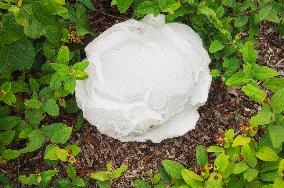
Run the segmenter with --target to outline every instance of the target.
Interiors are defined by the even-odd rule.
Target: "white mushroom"
[[[137,141],[142,142],[148,140],[155,142],[159,142],[167,138],[180,136],[194,128],[199,117],[197,108],[206,102],[211,81],[210,71],[208,67],[210,60],[207,51],[203,48],[202,41],[197,33],[192,30],[189,26],[179,23],[171,23],[165,24],[165,15],[160,15],[156,17],[152,15],[147,15],[140,22],[133,19],[114,25],[99,36],[87,46],[85,50],[90,63],[86,71],[89,76],[87,80],[81,80],[76,82],[76,98],[78,105],[83,111],[84,117],[102,133],[122,141]]]

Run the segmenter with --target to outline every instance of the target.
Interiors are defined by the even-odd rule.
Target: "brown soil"
[[[78,176],[86,178],[91,172],[100,170],[105,168],[106,161],[110,161],[117,167],[123,164],[127,164],[130,168],[122,177],[113,183],[113,187],[124,188],[132,187],[131,183],[134,179],[139,178],[147,179],[147,172],[156,172],[158,168],[158,164],[164,159],[171,159],[179,161],[189,167],[193,167],[195,162],[195,146],[199,144],[207,146],[215,144],[214,138],[214,134],[225,131],[231,128],[236,129],[239,123],[247,121],[247,119],[256,113],[258,106],[243,95],[239,88],[236,87],[226,88],[221,81],[215,80],[211,86],[208,100],[206,104],[199,108],[200,118],[195,129],[180,137],[165,140],[158,144],[150,142],[140,143],[134,142],[124,143],[99,133],[95,127],[87,123],[82,128],[79,132],[74,132],[71,140],[67,143],[74,144],[78,144],[81,148],[81,152],[77,158],[81,161],[81,165],[77,166]],[[279,38],[275,33],[275,29],[273,25],[264,23],[261,29],[259,52],[259,63],[263,64],[276,68],[283,74],[283,50],[283,38]],[[17,159],[12,161],[1,167],[1,169],[14,184],[18,185],[17,177],[22,174],[34,173],[38,170],[40,171],[50,169],[43,161],[43,156],[44,150],[40,149],[39,151],[24,155]],[[94,0],[95,5],[98,10],[90,14],[91,22],[91,26],[96,36],[114,24],[129,18],[130,13],[120,15],[114,7],[110,7],[109,1],[103,0]],[[66,114],[62,116],[62,120],[70,125],[75,125],[74,115]],[[57,167],[63,172],[60,176],[66,176],[64,168],[67,166],[61,162]],[[96,187],[95,181],[90,180],[89,187]]]

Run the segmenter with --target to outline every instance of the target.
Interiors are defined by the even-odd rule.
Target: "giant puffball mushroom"
[[[89,77],[85,80],[77,80],[76,85],[76,99],[78,106],[82,109],[84,117],[102,133],[122,141],[137,141],[142,142],[148,140],[158,143],[167,138],[180,136],[194,128],[199,117],[197,109],[206,102],[208,95],[211,79],[209,68],[210,59],[207,52],[204,48],[200,36],[188,26],[180,23],[165,23],[165,15],[156,16],[148,15],[140,21],[131,19],[113,26],[93,40],[85,49],[89,65],[86,70]]]

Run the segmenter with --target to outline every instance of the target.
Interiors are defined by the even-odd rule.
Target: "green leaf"
[[[56,90],[60,88],[62,84],[61,80],[62,81],[60,74],[59,76],[59,73],[54,73],[52,76],[50,83],[50,87],[52,90]]]
[[[12,44],[3,46],[0,46],[0,60],[1,58],[0,65],[0,74],[1,74],[5,77],[9,77],[11,73],[17,70],[21,71],[30,69],[34,61],[35,55],[35,51],[33,45],[31,41],[25,38],[22,39]]]
[[[36,151],[38,149],[44,144],[45,140],[45,139],[41,130],[34,130],[28,135],[29,141],[30,142],[28,142],[26,147],[20,150],[21,153],[24,153]]]
[[[94,173],[91,173],[90,177],[93,179],[101,181],[106,181],[110,179],[110,178],[107,171],[98,171]]]
[[[280,17],[279,19],[277,10],[270,5],[269,5],[265,7],[264,7],[259,11],[259,15],[258,16],[261,22],[261,20],[266,20],[277,23],[280,23]]]
[[[279,90],[271,97],[270,104],[272,108],[274,113],[281,113],[284,109],[284,102],[280,102],[280,101],[284,101],[284,88],[283,88]]]
[[[30,77],[29,82],[30,86],[32,91],[35,93],[37,93],[39,90],[39,84],[35,79],[31,78]]]
[[[182,179],[181,172],[181,170],[185,168],[184,165],[176,161],[168,160],[163,160],[162,163],[162,165],[168,174],[175,179]]]
[[[254,47],[254,43],[250,42],[252,41],[247,41],[244,46],[241,50],[243,55],[243,61],[246,63],[250,64],[254,64],[256,62],[257,56],[257,52]]]
[[[59,108],[55,100],[51,99],[48,99],[43,105],[43,111],[47,113],[52,116],[58,116],[59,114]]]
[[[282,159],[279,163],[278,170],[278,174],[279,176],[283,176],[283,173],[282,173],[284,169],[284,159]]]
[[[135,15],[140,16],[142,16],[148,14],[158,15],[160,12],[159,4],[157,2],[151,1],[145,1],[141,2],[135,10]]]
[[[41,107],[42,103],[37,99],[29,99],[31,100],[26,100],[24,104],[26,104],[24,105],[30,108],[37,109],[39,109]]]
[[[253,116],[250,120],[250,124],[251,126],[264,125],[268,124],[272,122],[274,118],[274,114],[271,111],[269,105],[265,104],[261,107],[263,108],[258,112],[256,116]]]
[[[235,174],[239,174],[243,172],[247,169],[248,169],[248,167],[244,161],[240,161],[242,162],[236,163],[236,164],[234,168],[233,174],[234,173]]]
[[[234,57],[232,58],[226,58],[225,56],[223,64],[223,68],[227,69],[226,70],[226,71],[223,75],[226,79],[234,74],[240,67],[241,63],[239,59]]]
[[[244,144],[246,145],[243,145],[242,149],[242,153],[244,157],[245,162],[251,167],[253,168],[255,167],[257,163],[257,159],[255,155],[255,152],[250,148],[249,144]]]
[[[20,182],[24,185],[37,185],[38,176],[34,174],[30,174],[27,178],[27,176],[20,175],[19,178]]]
[[[222,73],[221,72],[219,69],[214,69],[210,71],[210,75],[214,78],[216,78],[220,76],[221,76]]]
[[[15,135],[15,131],[13,130],[7,130],[9,131],[0,132],[0,146],[1,144],[4,145],[9,145],[13,140]]]
[[[46,171],[45,171],[40,174],[42,178],[42,182],[45,184],[49,184],[52,179],[52,177],[58,174],[58,170],[48,170]]]
[[[20,154],[21,153],[17,150],[7,149],[3,151],[2,155],[5,160],[11,160],[17,158]]]
[[[218,155],[214,162],[215,166],[216,164],[217,166],[221,171],[225,171],[225,170],[227,167],[229,163],[229,156],[224,154],[225,153],[222,153]]]
[[[271,78],[279,75],[279,73],[277,71],[266,66],[264,66],[254,65],[253,67],[252,74],[254,79],[259,80],[263,80]]]
[[[74,145],[69,145],[65,147],[65,150],[68,150],[66,151],[71,150],[72,152],[71,156],[75,156],[78,155],[81,150],[79,146],[72,144]]]
[[[195,179],[193,180],[203,181],[203,178],[192,171],[187,169],[182,169],[181,172],[181,174],[183,178],[185,181],[186,182],[190,180],[188,179]]]
[[[111,179],[116,179],[120,177],[126,170],[127,172],[128,166],[127,165],[123,165],[118,168],[114,170],[113,171],[111,174]]]
[[[94,11],[95,11],[95,9],[94,5],[91,0],[79,0],[80,4],[81,3],[88,8]]]
[[[279,159],[279,158],[274,150],[267,146],[262,146],[256,154],[256,157],[263,161],[278,161]]]
[[[273,188],[280,188],[284,187],[284,181],[282,177],[277,177],[274,181],[274,183]]]
[[[282,144],[284,141],[284,125],[269,125],[268,128],[268,132],[274,148],[278,148],[278,147],[282,146]]]
[[[117,5],[118,9],[120,12],[121,13],[127,12],[126,11],[130,6],[133,2],[133,0],[115,0],[117,1]]]
[[[151,187],[148,183],[143,180],[139,179],[136,179],[136,181],[135,179],[133,183],[135,188],[151,188]]]
[[[248,21],[249,17],[247,16],[238,16],[235,21],[234,24],[235,27],[242,27],[246,25]]]
[[[68,164],[67,169],[67,173],[69,178],[74,179],[76,176],[76,171],[75,167],[70,164]]]
[[[265,99],[266,95],[266,93],[257,86],[249,84],[246,85],[242,87],[242,91],[251,99],[255,101],[255,102],[262,103],[263,99]]]
[[[250,182],[255,179],[258,175],[258,170],[249,168],[244,172],[244,179],[245,179],[249,182]]]
[[[268,80],[267,80],[263,83],[264,87],[265,87],[270,90],[274,92],[276,92],[281,89],[284,88],[284,78],[273,78]]]
[[[242,72],[237,72],[230,77],[226,82],[226,85],[229,86],[241,86],[246,84],[252,80],[251,76],[247,73],[244,71],[240,71]]]
[[[210,45],[209,50],[210,53],[214,53],[221,50],[225,47],[222,42],[218,40],[213,40],[215,41],[212,41]]]
[[[207,150],[207,152],[211,152],[220,153],[224,151],[224,148],[217,146],[210,146]]]
[[[65,81],[64,85],[64,89],[72,94],[73,94],[75,90],[75,85],[76,87],[75,83],[76,79],[73,77],[69,77],[63,80]]]
[[[1,21],[1,25],[2,25],[0,32],[0,44],[11,44],[19,40],[23,37],[24,37],[24,33],[22,27],[19,26],[14,19],[13,15],[9,14],[3,14]]]
[[[207,152],[204,146],[200,145],[196,146],[196,160],[198,165],[205,166],[206,164],[207,162],[208,164],[208,157]]]
[[[59,147],[52,145],[48,145],[46,148],[44,156],[44,159],[50,160],[54,160],[67,161],[67,156],[68,158],[67,151],[67,150],[59,148]]]
[[[3,116],[5,117],[0,117],[0,130],[7,130],[11,129],[15,127],[20,123],[21,119],[19,117],[15,116]]]
[[[72,66],[73,69],[75,70],[79,70],[83,71],[88,67],[89,63],[87,60],[83,60],[83,61],[77,63]]]
[[[43,130],[45,135],[49,138],[52,143],[59,144],[65,144],[68,140],[69,139],[72,132],[72,128],[67,126],[66,124],[60,123],[55,123],[44,127]]]
[[[46,34],[46,31],[44,25],[42,24],[36,19],[32,16],[29,16],[29,21],[28,26],[27,24],[24,28],[24,32],[27,37],[34,39],[36,39]]]
[[[251,139],[252,138],[241,135],[238,135],[233,141],[232,147],[242,146],[249,143],[251,140]]]
[[[175,10],[176,10],[182,5],[178,2],[180,1],[172,0],[159,0],[159,6],[163,12],[167,12],[171,14],[173,14]]]
[[[62,46],[59,50],[57,58],[57,63],[61,64],[65,64],[69,62],[70,59],[69,54],[70,53],[68,47],[66,46]]]
[[[85,187],[86,185],[85,181],[81,178],[77,177],[75,177],[72,183],[77,186],[80,187]]]

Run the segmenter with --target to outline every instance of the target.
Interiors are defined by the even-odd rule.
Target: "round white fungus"
[[[114,25],[99,36],[87,46],[85,50],[90,63],[86,70],[89,77],[85,80],[76,81],[76,98],[78,106],[82,109],[84,117],[102,133],[122,141],[143,141],[150,140],[154,142],[159,142],[165,139],[182,135],[194,128],[199,117],[197,108],[205,103],[207,99],[211,80],[208,66],[210,59],[205,49],[203,48],[202,41],[197,33],[192,30],[189,26],[179,23],[171,23],[165,24],[165,15],[160,15],[156,17],[152,15],[147,15],[140,22],[133,19]]]

